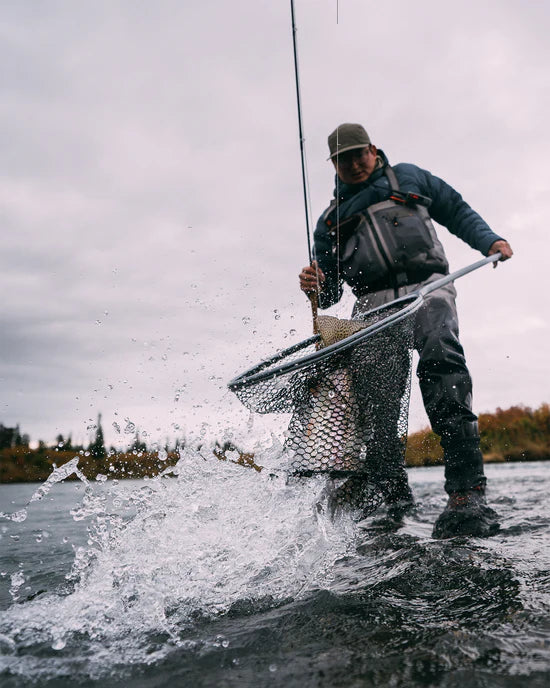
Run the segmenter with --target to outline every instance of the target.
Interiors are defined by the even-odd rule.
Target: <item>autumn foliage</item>
[[[550,459],[550,405],[543,404],[537,409],[533,410],[528,407],[518,405],[505,410],[499,408],[493,413],[484,413],[479,415],[479,423],[481,439],[481,449],[486,462],[526,461],[545,460]],[[441,464],[444,459],[438,436],[427,428],[419,432],[409,435],[406,454],[406,463],[410,466],[417,466]]]

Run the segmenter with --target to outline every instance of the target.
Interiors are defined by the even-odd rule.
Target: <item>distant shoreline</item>
[[[35,482],[45,482],[55,468],[78,456],[79,471],[89,480],[152,478],[179,462],[180,454],[176,451],[150,451],[145,448],[123,452],[107,451],[103,448],[83,450],[41,447],[34,449],[20,445],[0,449],[0,484]],[[512,463],[550,460],[550,406],[545,403],[537,409],[521,406],[515,406],[505,410],[499,408],[493,414],[479,414],[482,453],[485,463]],[[423,467],[443,464],[443,453],[438,436],[428,428],[408,435],[405,457],[406,467]],[[220,460],[227,460],[257,471],[261,470],[261,466],[255,463],[253,452],[243,450],[228,443],[221,445],[217,442],[210,450],[200,446],[202,452],[208,451]],[[75,475],[67,479],[78,479]]]
[[[145,472],[139,470],[122,473],[118,471],[110,472],[106,477],[106,481],[115,480],[144,480],[155,478],[168,468],[175,465],[177,461],[173,463],[159,462],[157,466],[157,470]],[[494,457],[484,458],[484,464],[491,465],[491,464],[534,463],[550,461],[550,455],[543,457],[508,460],[504,460]],[[52,465],[52,471],[42,477],[22,477],[15,479],[0,479],[0,485],[31,484],[43,484],[55,469]],[[428,468],[436,466],[444,466],[443,461],[421,464],[412,464],[406,463],[406,468]],[[253,463],[229,460],[232,462],[247,468],[255,468],[258,472],[262,470],[262,466],[258,466]],[[99,472],[94,475],[84,475],[91,482],[95,482],[105,474]],[[74,473],[63,479],[63,481],[77,481],[80,479]],[[71,460],[76,455],[71,455]],[[60,462],[59,466],[64,465]]]

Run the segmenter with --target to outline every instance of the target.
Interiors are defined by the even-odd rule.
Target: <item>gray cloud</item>
[[[0,179],[1,269],[0,420],[46,440],[70,430],[85,437],[89,423],[102,410],[110,441],[120,437],[111,426],[130,418],[153,436],[174,435],[176,425],[194,433],[206,421],[219,432],[246,426],[247,414],[225,389],[225,381],[279,348],[310,334],[309,306],[297,289],[297,271],[307,260],[301,185],[289,9],[284,3],[252,2],[152,3],[51,1],[42,3],[13,3],[1,7],[0,50],[3,69],[0,130],[4,162]],[[436,1],[372,6],[359,0],[340,0],[338,25],[335,2],[296,2],[303,107],[313,218],[325,208],[332,192],[333,172],[326,160],[326,135],[340,121],[362,121],[393,162],[412,161],[447,179],[515,247],[516,258],[494,271],[488,268],[458,282],[462,335],[474,376],[477,411],[523,402],[534,406],[547,399],[547,272],[544,235],[549,181],[546,173],[549,47],[545,37],[550,11],[544,4],[464,1],[459,13]],[[442,235],[453,269],[474,261],[478,255],[442,229]],[[411,409],[412,428],[426,422],[416,389]],[[335,313],[348,315],[350,297]]]

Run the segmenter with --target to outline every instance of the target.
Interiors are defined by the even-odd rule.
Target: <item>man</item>
[[[341,299],[343,281],[350,285],[357,298],[353,315],[360,314],[413,291],[449,272],[449,266],[431,220],[435,221],[485,255],[501,254],[500,260],[510,259],[513,252],[508,242],[493,232],[484,221],[453,188],[429,172],[411,164],[401,163],[392,168],[382,150],[376,149],[362,125],[346,123],[339,126],[328,138],[330,157],[336,169],[336,187],[333,200],[318,222],[314,235],[316,261],[303,269],[299,277],[301,289],[306,293],[319,292],[319,307],[327,308]],[[454,287],[452,283],[431,293],[417,315],[415,326],[415,346],[420,356],[417,373],[425,407],[433,429],[441,438],[445,464],[445,488],[449,496],[447,505],[434,526],[434,538],[461,535],[487,536],[493,534],[499,527],[496,513],[487,506],[485,498],[486,479],[484,474],[477,419],[472,410],[472,384],[459,339]],[[415,505],[402,467],[401,479],[396,482],[397,488],[384,496],[395,515],[402,516]]]

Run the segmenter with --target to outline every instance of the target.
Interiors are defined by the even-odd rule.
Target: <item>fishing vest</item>
[[[370,291],[419,283],[434,273],[448,274],[448,265],[443,248],[437,236],[427,209],[431,203],[431,199],[412,192],[405,193],[400,191],[398,181],[392,167],[388,165],[383,169],[391,188],[390,198],[367,207],[364,211],[351,215],[333,226],[329,226],[329,235],[332,241],[332,256],[339,264],[340,277],[351,286],[354,293],[358,296]]]

